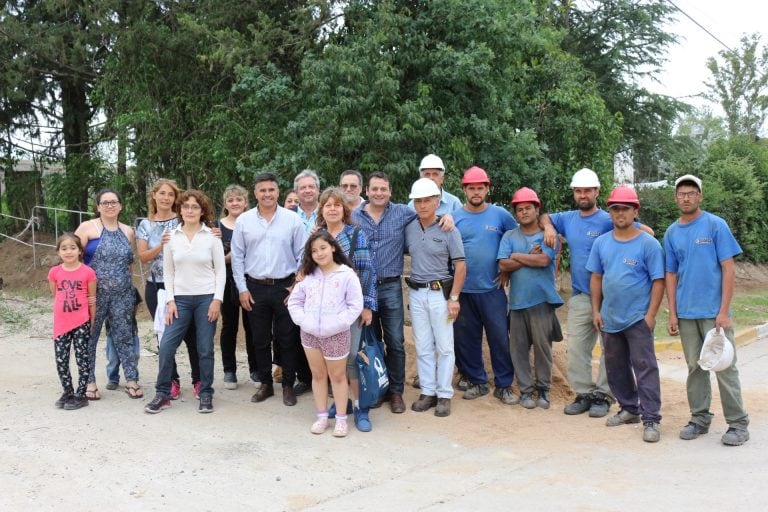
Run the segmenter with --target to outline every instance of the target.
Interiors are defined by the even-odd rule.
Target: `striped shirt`
[[[352,219],[364,231],[369,243],[373,263],[379,280],[402,275],[404,262],[405,226],[416,217],[415,211],[402,204],[388,203],[378,223],[377,224],[364,207],[369,201],[364,201],[360,206],[352,212]]]

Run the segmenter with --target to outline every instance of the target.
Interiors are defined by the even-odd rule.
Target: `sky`
[[[711,75],[705,63],[709,57],[716,57],[719,51],[726,50],[722,45],[678,11],[675,16],[676,21],[668,26],[668,30],[678,35],[679,43],[669,48],[668,61],[662,73],[657,76],[658,82],[643,82],[652,91],[674,97],[697,106],[712,105],[705,100],[694,97],[706,90],[704,83]],[[758,32],[762,34],[762,44],[768,44],[768,0],[672,0],[672,2],[712,33],[730,48],[736,51],[740,46],[740,40],[743,35]],[[712,106],[715,113],[722,111]]]

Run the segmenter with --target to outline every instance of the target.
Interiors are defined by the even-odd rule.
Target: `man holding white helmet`
[[[418,400],[412,404],[412,410],[420,413],[436,406],[435,415],[442,418],[451,414],[450,402],[453,395],[452,378],[455,359],[453,343],[453,322],[459,314],[460,308],[459,300],[466,274],[463,245],[459,231],[453,230],[448,232],[441,230],[436,212],[440,198],[440,190],[434,182],[427,178],[421,178],[414,183],[409,197],[413,200],[418,218],[408,224],[405,229],[405,245],[412,258],[412,274],[406,281],[409,287],[409,307],[411,314],[414,340],[417,357],[417,365],[422,392]]]
[[[570,211],[541,216],[540,223],[545,233],[545,244],[554,248],[559,234],[564,236],[569,247],[572,288],[572,296],[568,304],[567,336],[568,342],[568,378],[571,386],[577,395],[575,401],[564,408],[565,414],[576,415],[589,411],[590,417],[605,417],[613,401],[607,381],[603,356],[601,356],[597,379],[593,379],[592,362],[592,352],[597,341],[598,333],[592,322],[592,306],[589,294],[590,273],[585,268],[593,244],[597,237],[613,229],[613,224],[609,214],[597,206],[597,200],[600,190],[600,182],[595,172],[585,167],[574,173],[570,186],[578,209]]]
[[[419,168],[420,178],[427,178],[433,181],[437,186],[441,192],[437,211],[437,215],[443,215],[462,208],[462,204],[459,198],[443,189],[445,167],[441,158],[433,154],[427,154],[421,161]],[[412,198],[407,205],[414,209],[414,200]]]
[[[734,340],[730,308],[735,282],[735,264],[733,258],[742,252],[725,221],[721,218],[700,209],[702,198],[702,181],[694,175],[685,175],[675,180],[675,199],[681,212],[680,218],[669,227],[664,237],[667,297],[670,310],[668,328],[669,335],[680,335],[688,370],[686,387],[691,416],[690,422],[679,432],[680,439],[691,440],[708,432],[713,415],[710,411],[711,395],[710,374],[699,367],[698,360],[707,331],[713,328],[722,328],[729,340]],[[723,412],[729,428],[720,440],[724,445],[740,446],[749,440],[749,418],[743,405],[739,375],[734,362],[724,369],[715,373],[718,384]]]

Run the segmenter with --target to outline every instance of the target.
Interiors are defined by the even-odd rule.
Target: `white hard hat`
[[[590,169],[586,168],[582,168],[573,175],[570,187],[573,188],[600,188],[600,184],[599,179],[596,173]]]
[[[427,178],[421,178],[412,185],[411,192],[409,196],[410,199],[415,199],[436,196],[440,196],[441,192],[435,182]]]
[[[718,330],[714,328],[707,332],[700,354],[698,364],[703,370],[716,372],[724,370],[731,366],[734,356],[734,350],[732,342],[725,336],[722,327]]]
[[[434,154],[428,154],[422,159],[419,167],[419,171],[422,171],[424,169],[439,169],[445,172],[445,167],[443,162],[441,158]]]

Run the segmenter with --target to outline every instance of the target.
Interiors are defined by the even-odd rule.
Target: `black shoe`
[[[146,413],[155,414],[160,412],[164,409],[171,407],[171,403],[169,399],[165,396],[161,394],[157,394],[150,403],[146,405],[144,409]]]
[[[301,381],[297,381],[293,387],[293,391],[296,396],[301,395],[311,390],[311,384]]]
[[[89,405],[87,398],[83,396],[73,395],[64,403],[63,408],[65,410],[75,410]]]
[[[296,394],[293,387],[284,385],[282,389],[283,401],[284,405],[289,406],[295,406],[297,402]]]
[[[541,389],[538,392],[538,398],[535,404],[540,408],[545,409],[549,409],[550,407],[549,391]]]
[[[72,393],[64,392],[55,402],[54,404],[56,408],[64,408],[65,403],[72,397]]]
[[[687,440],[692,440],[697,438],[701,435],[708,433],[709,429],[708,427],[704,427],[693,422],[689,422],[685,427],[683,427],[679,434],[680,439]]]
[[[591,405],[589,409],[589,416],[595,418],[605,417],[608,413],[613,399],[609,396],[600,392],[595,392],[592,396]]]
[[[582,414],[590,410],[592,399],[591,395],[585,394],[579,394],[576,398],[573,403],[567,405],[564,409],[564,413],[567,415],[577,415]]]
[[[200,399],[198,413],[210,413],[214,411],[212,400],[212,396],[201,396]]]

